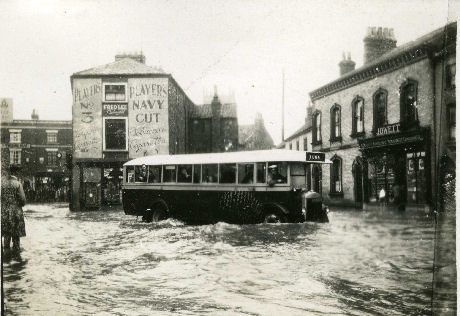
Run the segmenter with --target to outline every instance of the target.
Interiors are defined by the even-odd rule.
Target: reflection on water
[[[430,314],[434,235],[433,219],[425,214],[411,213],[335,211],[330,214],[331,223],[323,224],[308,223],[271,225],[267,224],[238,226],[222,223],[200,226],[189,226],[171,219],[157,223],[146,224],[124,215],[122,211],[70,213],[64,205],[26,205],[27,237],[22,239],[22,261],[13,260],[4,263],[4,285],[8,315],[92,315],[97,313],[111,315],[173,315],[178,314],[201,315],[207,313],[215,315],[241,314],[256,315],[353,314]]]

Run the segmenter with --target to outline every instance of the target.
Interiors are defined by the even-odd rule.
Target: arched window
[[[313,140],[312,142],[314,146],[315,145],[321,144],[321,112],[317,111],[313,116],[312,128]]]
[[[331,158],[332,163],[330,166],[330,193],[335,194],[341,194],[343,193],[342,188],[342,160],[339,156],[335,155]]]
[[[331,136],[330,142],[331,141],[340,141],[341,139],[341,110],[340,105],[336,104],[331,108]]]
[[[383,89],[378,89],[380,90],[377,90],[373,97],[373,119],[374,117],[373,124],[373,129],[374,133],[376,132],[378,128],[382,127],[387,124],[387,91]]]
[[[361,135],[364,131],[364,99],[358,96],[353,100],[352,105],[352,136],[356,137],[357,136]]]
[[[409,127],[418,122],[417,101],[417,82],[413,80],[409,79],[400,87],[400,112],[401,114],[400,119],[403,124],[407,127]]]

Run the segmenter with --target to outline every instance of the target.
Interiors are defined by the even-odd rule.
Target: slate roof
[[[205,104],[201,105],[195,105],[192,110],[191,113],[191,117],[198,118],[211,118],[212,116],[212,109],[211,104]],[[222,104],[221,109],[221,116],[219,117],[226,118],[236,118],[237,116],[237,107],[236,103],[225,103],[227,104]]]
[[[162,68],[156,67],[151,67],[130,58],[124,58],[117,61],[85,70],[78,72],[74,73],[71,77],[86,76],[115,75],[150,75],[165,74]]]
[[[285,139],[285,143],[287,141],[289,141],[303,134],[309,130],[311,130],[311,120],[307,120],[307,122],[298,129],[295,132]]]

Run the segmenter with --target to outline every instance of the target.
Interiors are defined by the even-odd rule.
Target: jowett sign
[[[395,123],[397,124],[392,124],[386,125],[382,127],[379,127],[376,132],[376,136],[379,136],[383,135],[396,133],[400,132],[400,123]]]
[[[128,112],[128,104],[126,103],[106,103],[104,104],[103,105],[103,116],[127,116]]]
[[[359,145],[360,149],[368,149],[373,148],[386,147],[394,145],[406,144],[411,143],[419,143],[425,141],[424,135],[419,133],[413,134],[415,133],[408,133],[402,134],[392,135],[388,137],[382,137],[359,140]]]

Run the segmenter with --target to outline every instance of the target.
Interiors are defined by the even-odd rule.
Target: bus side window
[[[161,173],[162,169],[161,166],[149,166],[149,170],[148,181],[150,183],[160,183],[161,181]]]
[[[191,183],[192,181],[192,165],[179,165],[178,168],[178,182],[183,183]]]
[[[174,165],[167,165],[163,166],[163,182],[167,182],[169,183],[176,182],[176,166]]]
[[[250,163],[252,164],[238,164],[238,183],[243,184],[252,184],[254,180],[254,164]]]
[[[257,183],[266,183],[266,163],[264,162],[260,163],[258,163],[256,164],[257,174]]]
[[[285,162],[269,162],[268,165],[268,181],[270,185],[277,183],[287,183],[287,163]]]
[[[126,169],[126,182],[129,183],[133,183],[134,181],[134,166],[127,166]]]
[[[218,164],[208,164],[206,165],[202,165],[202,182],[205,183],[217,183]]]
[[[200,183],[201,179],[201,165],[194,165],[193,179],[193,183]]]
[[[141,165],[143,166],[135,166],[135,182],[147,182],[147,166],[145,165]]]
[[[220,167],[220,174],[219,183],[235,183],[236,181],[236,164],[221,164]]]

